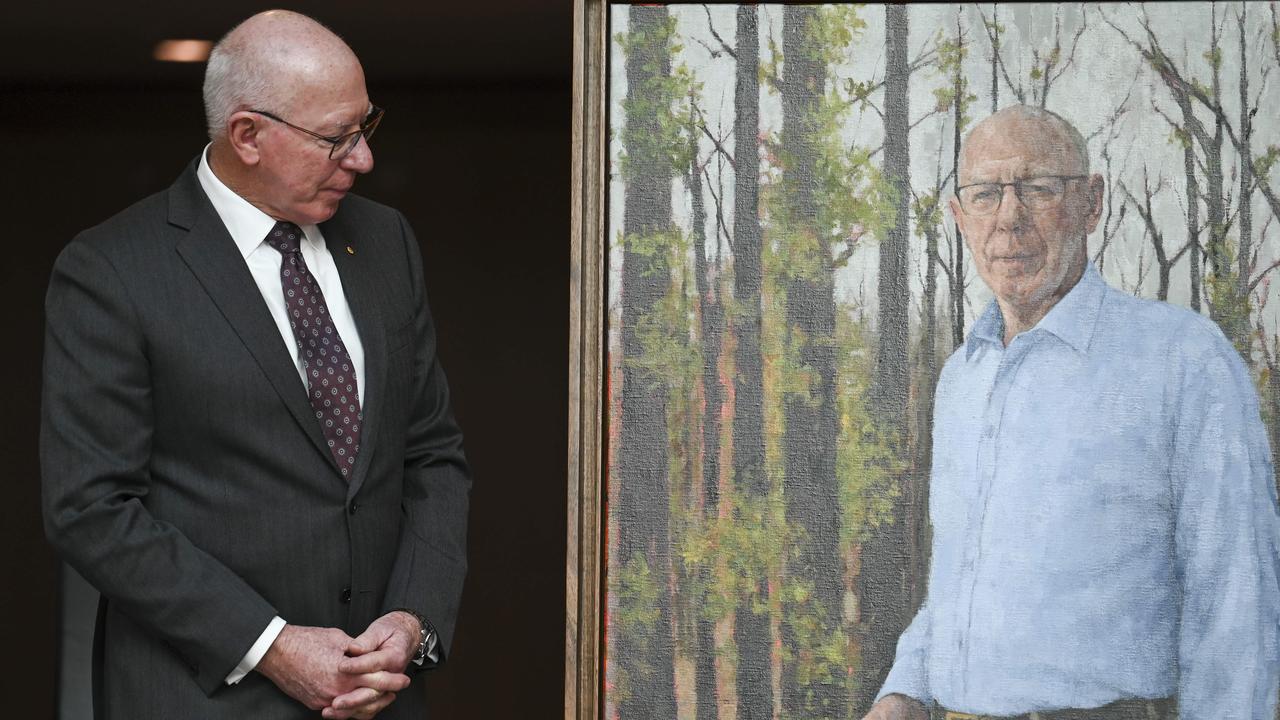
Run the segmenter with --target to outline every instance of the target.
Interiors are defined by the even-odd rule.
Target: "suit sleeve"
[[[420,251],[408,222],[399,216],[413,291],[416,330],[411,387],[411,407],[407,430],[404,472],[404,520],[398,549],[383,609],[410,608],[426,618],[437,631],[442,661],[449,653],[467,564],[466,555],[467,518],[471,480],[462,447],[462,435],[450,409],[448,385],[437,357],[437,338],[425,295]]]
[[[55,263],[47,296],[40,445],[45,532],[64,558],[100,591],[113,607],[167,643],[183,659],[206,694],[214,694],[276,613],[273,607],[229,568],[190,542],[178,529],[147,511],[152,479],[149,468],[154,424],[151,383],[146,338],[126,288],[108,258],[88,244],[77,239],[64,250]]]
[[[1188,364],[1181,383],[1172,469],[1176,514],[1175,548],[1182,589],[1179,659],[1179,716],[1189,719],[1219,717],[1272,720],[1280,676],[1280,648],[1276,645],[1280,616],[1280,588],[1277,584],[1277,511],[1272,463],[1254,389],[1241,358],[1216,328],[1192,330],[1212,334],[1208,350]]]

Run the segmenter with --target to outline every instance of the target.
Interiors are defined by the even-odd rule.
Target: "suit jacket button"
[[[359,503],[353,500],[349,505],[348,510],[350,515],[355,515],[359,506]]]
[[[343,588],[341,592],[340,601],[344,604],[350,603],[351,599],[351,589],[349,586]]]

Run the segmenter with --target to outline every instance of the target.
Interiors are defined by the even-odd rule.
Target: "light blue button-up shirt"
[[[1098,707],[1120,699],[1177,697],[1182,720],[1224,718],[1272,719],[1280,672],[1280,592],[1277,549],[1280,530],[1270,454],[1253,384],[1239,355],[1210,319],[1167,304],[1137,299],[1110,288],[1091,265],[1074,288],[1034,327],[1003,346],[1003,318],[994,300],[942,371],[936,394],[930,515],[933,527],[933,554],[926,602],[899,641],[895,663],[879,695],[897,693],[963,712],[1006,716],[1060,708]]]

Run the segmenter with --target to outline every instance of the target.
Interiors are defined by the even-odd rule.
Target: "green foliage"
[[[1244,357],[1249,357],[1252,351],[1249,335],[1249,321],[1252,310],[1252,304],[1248,295],[1240,292],[1238,274],[1231,271],[1225,271],[1218,273],[1211,273],[1206,279],[1206,292],[1212,308],[1212,315],[1225,335],[1235,344],[1237,350]],[[1223,267],[1232,267],[1233,248],[1225,245],[1221,250],[1223,257]]]
[[[943,220],[941,205],[940,190],[934,190],[919,195],[912,201],[912,213],[916,220],[916,227],[937,227]]]
[[[767,57],[761,59],[759,66],[759,82],[768,86],[775,91],[779,90],[781,64],[783,60],[783,53],[771,33],[764,33],[768,52]]]
[[[664,74],[656,58],[649,58],[643,68],[646,78],[642,87],[630,88],[623,102],[624,118],[622,136],[624,151],[618,162],[623,176],[630,179],[637,170],[634,166],[638,158],[655,159],[676,172],[688,167],[692,158],[683,118],[688,116],[688,99],[701,89],[689,68],[682,63],[676,65],[669,74]],[[655,36],[633,29],[628,33],[618,33],[614,39],[628,58],[637,53],[655,53],[670,59],[679,54],[682,48],[675,40],[676,18],[668,17]]]
[[[901,492],[898,480],[908,464],[900,455],[903,444],[895,434],[877,426],[865,402],[866,395],[871,383],[873,356],[866,326],[854,320],[850,307],[837,314],[836,345],[839,362],[837,378],[837,406],[840,424],[837,457],[837,476],[842,510],[841,541],[846,556],[852,553],[856,545],[864,541],[872,528],[893,522],[893,503]]]
[[[940,30],[936,36],[935,41],[938,51],[938,59],[933,70],[944,81],[932,91],[935,101],[934,109],[939,112],[950,112],[955,110],[958,102],[960,113],[960,126],[962,132],[971,120],[969,116],[969,107],[978,97],[970,91],[970,85],[963,66],[969,51],[967,45],[959,38],[945,36]]]
[[[766,182],[761,187],[761,202],[766,212],[772,254],[780,260],[772,265],[782,273],[782,279],[802,278],[814,281],[829,277],[834,269],[834,253],[842,249],[848,250],[863,237],[880,237],[895,221],[896,191],[884,177],[864,147],[846,145],[841,130],[847,121],[851,103],[832,90],[819,103],[809,140],[815,151],[814,173],[811,177],[796,178],[792,176]],[[808,217],[796,211],[801,193],[811,194],[814,214]],[[777,164],[786,167],[795,162],[773,140]],[[805,184],[803,188],[794,186],[797,181]]]
[[[860,15],[861,8],[857,5],[841,4],[822,6],[813,17],[806,29],[809,41],[804,45],[814,49],[814,58],[828,67],[841,63],[847,58],[847,51],[861,36],[868,24]]]
[[[610,593],[617,603],[615,610],[610,613],[610,621],[619,637],[626,637],[630,648],[641,657],[648,657],[650,639],[656,636],[662,601],[662,589],[666,581],[652,572],[644,553],[636,553],[633,557],[612,567],[610,575],[611,583]],[[618,703],[629,698],[632,681],[625,664],[617,664],[616,669],[615,685],[613,693]]]
[[[872,162],[868,151],[858,146],[846,146],[840,131],[845,122],[847,105],[833,92],[826,97],[820,107],[815,141],[818,151],[812,190],[818,211],[815,225],[818,231],[826,236],[828,246],[855,241],[864,234],[879,238],[895,222],[896,191],[881,173],[879,165]]]
[[[1181,149],[1185,150],[1192,147],[1192,138],[1188,131],[1179,126],[1175,126],[1171,131],[1169,143],[1178,145]]]
[[[671,280],[666,294],[654,304],[652,311],[638,316],[635,325],[635,333],[643,349],[640,355],[626,360],[631,366],[644,369],[649,377],[665,379],[669,387],[679,386],[698,373],[700,368],[700,354],[697,347],[689,341],[689,328],[693,310],[680,282],[675,281],[683,271],[689,240],[683,233],[675,230],[647,235],[623,237],[623,241],[631,252],[643,260],[648,260],[641,273],[650,277],[656,273],[664,274]]]
[[[994,40],[994,51],[999,52],[1002,46],[1000,42],[1000,38],[1006,31],[1005,24],[991,20],[987,20],[984,15],[983,20],[983,24],[991,34],[991,36]]]
[[[1280,146],[1274,145],[1268,145],[1265,152],[1254,159],[1253,166],[1253,170],[1256,177],[1263,178],[1267,177],[1280,157]]]
[[[794,637],[792,643],[783,645],[782,654],[785,662],[795,662],[797,683],[804,688],[803,706],[813,708],[816,700],[814,689],[819,686],[847,687],[850,679],[850,644],[849,635],[839,617],[829,618],[823,609],[810,601],[812,594],[811,583],[790,578],[783,586],[783,603]]]
[[[1189,83],[1194,89],[1196,93],[1209,98],[1212,94],[1209,88],[1203,84],[1200,80],[1194,77],[1189,77]]]
[[[701,611],[703,618],[716,621],[733,613],[741,598],[750,601],[754,613],[761,614],[773,611],[774,599],[769,602],[758,593],[757,583],[760,578],[777,577],[781,571],[781,549],[787,547],[791,540],[786,530],[783,499],[779,491],[764,497],[749,497],[737,492],[729,492],[724,499],[729,504],[729,513],[712,518],[704,518],[690,524],[678,547],[678,553],[688,567],[711,566],[713,579],[710,587],[701,587],[696,576],[690,579],[691,586],[681,590],[706,597]]]
[[[1217,69],[1221,67],[1222,59],[1221,47],[1209,50],[1202,54],[1204,58],[1212,68]]]

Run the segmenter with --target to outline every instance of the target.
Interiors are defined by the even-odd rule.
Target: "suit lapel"
[[[329,451],[292,358],[245,262],[199,185],[193,163],[169,191],[170,209],[169,222],[188,231],[177,245],[177,251],[221,313],[240,338],[296,421],[315,447],[340,476],[337,466]]]
[[[379,292],[379,275],[369,243],[361,242],[359,226],[341,210],[320,228],[341,279],[344,293],[357,327],[364,354],[365,377],[361,395],[361,407],[363,418],[359,453],[350,479],[347,497],[352,498],[364,483],[374,453],[381,416],[377,409],[382,406],[386,391],[386,332],[378,302]]]

